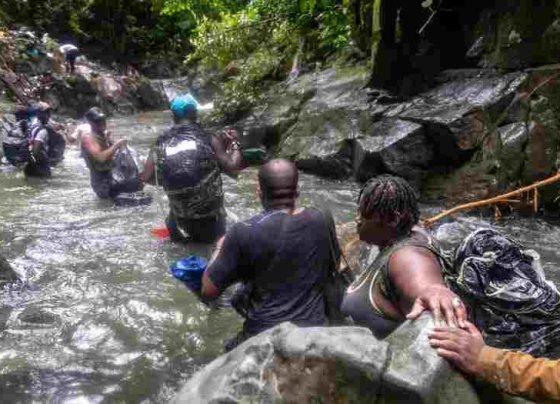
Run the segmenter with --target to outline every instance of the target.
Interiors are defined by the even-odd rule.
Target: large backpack
[[[41,129],[46,129],[48,132],[48,140],[46,158],[50,166],[54,166],[63,161],[66,144],[64,137],[56,131],[54,129],[51,125],[42,125],[41,124],[34,126],[31,130],[31,138],[33,141]]]
[[[164,189],[172,191],[196,186],[203,180],[218,169],[218,164],[210,139],[197,124],[186,124],[184,125],[176,125],[166,132],[158,141],[157,145],[159,165],[158,169],[161,175],[161,179]]]
[[[446,283],[469,306],[469,317],[483,334],[484,339],[489,345],[500,348],[521,350],[536,356],[560,357],[560,295],[554,284],[546,280],[540,264],[539,254],[532,250],[527,250],[515,240],[492,229],[478,229],[465,238],[456,250],[453,266],[446,269]]]
[[[16,122],[14,125],[10,123],[10,127],[5,127],[2,144],[4,155],[11,164],[18,167],[27,163],[29,159],[30,155],[28,133],[27,133],[21,129],[20,122]]]

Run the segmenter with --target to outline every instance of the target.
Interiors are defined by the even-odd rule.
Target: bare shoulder
[[[440,269],[439,261],[432,251],[426,248],[417,246],[403,246],[392,254],[389,261],[389,267],[392,272],[396,271],[396,272],[412,270],[433,269],[435,268]]]
[[[91,132],[81,133],[81,141],[83,146],[87,148],[93,147],[97,146],[97,142],[93,135],[92,137],[92,135]]]

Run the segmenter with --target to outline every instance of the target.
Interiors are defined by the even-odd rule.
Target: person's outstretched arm
[[[485,345],[482,336],[473,324],[467,322],[464,329],[445,327],[437,327],[429,336],[431,345],[436,348],[439,355],[447,359],[454,365],[465,373],[471,374],[494,385],[499,389],[509,394],[522,396],[535,401],[560,401],[560,361],[541,358],[535,358],[525,353],[493,348]]]
[[[449,325],[462,325],[467,318],[465,309],[459,298],[446,286],[443,280],[441,268],[439,262],[433,253],[425,248],[408,246],[397,250],[391,257],[389,263],[389,276],[399,296],[398,306],[401,313],[408,313],[407,319],[415,319],[425,310],[432,311],[437,325],[442,319]]]
[[[235,225],[228,232],[225,236],[220,239],[217,243],[216,249],[203,275],[201,293],[202,301],[206,303],[215,299],[229,286],[240,280],[239,265],[240,252]]]
[[[239,171],[243,169],[246,165],[236,139],[237,139],[237,132],[232,130],[230,131],[225,131],[223,136],[212,136],[211,140],[213,148],[222,170],[228,175],[234,177],[238,174]],[[237,146],[232,148],[232,152],[228,154],[228,146],[232,143]]]

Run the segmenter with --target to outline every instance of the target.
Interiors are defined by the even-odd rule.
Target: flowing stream
[[[2,241],[0,251],[14,266],[23,279],[21,283],[7,287],[2,296],[3,304],[0,308],[0,396],[3,402],[99,403],[104,402],[166,402],[194,371],[220,354],[223,339],[233,335],[240,327],[240,319],[229,309],[211,310],[202,305],[184,286],[169,275],[168,267],[173,261],[199,250],[155,239],[150,234],[151,227],[163,224],[164,213],[159,205],[166,205],[162,192],[150,186],[145,190],[154,195],[154,203],[148,207],[130,208],[114,208],[110,202],[98,200],[90,188],[88,171],[76,147],[70,147],[63,163],[54,170],[52,180],[34,182],[26,181],[21,172],[4,166],[0,172],[0,213]],[[557,244],[560,239],[560,228],[550,221],[517,218],[503,221],[499,227],[541,253],[545,269],[554,280],[558,280],[555,269],[560,260]],[[301,175],[301,205],[319,204],[328,206],[340,222],[352,220],[359,186],[351,182],[337,182]],[[144,160],[155,137],[172,120],[167,113],[153,112],[108,121],[115,138],[126,137]],[[260,206],[255,193],[256,169],[247,169],[237,180],[225,179],[226,201],[230,221],[247,218],[259,211]],[[475,217],[462,217],[438,227],[437,235],[452,244],[458,242],[468,231],[486,223]],[[424,206],[425,213],[434,213],[438,207]]]

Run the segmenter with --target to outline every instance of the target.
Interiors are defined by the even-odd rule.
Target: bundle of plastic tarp
[[[483,333],[484,340],[491,346],[525,351],[536,356],[560,357],[560,295],[554,284],[546,280],[540,264],[539,254],[532,250],[526,250],[516,241],[491,229],[480,229],[469,235],[456,250],[453,268],[446,271],[446,281],[453,291],[459,295],[469,308],[469,317]]]

